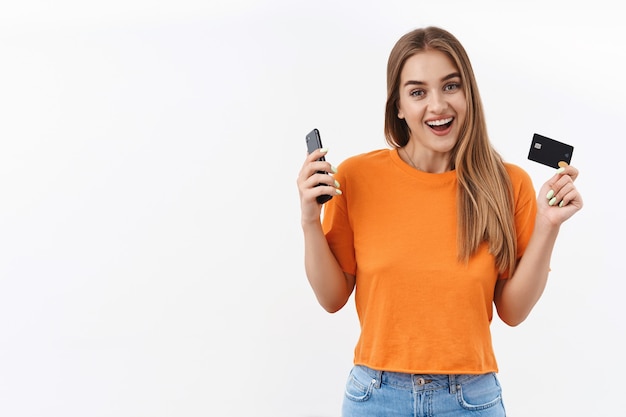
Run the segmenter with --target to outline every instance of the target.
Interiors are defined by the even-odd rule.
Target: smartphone
[[[528,159],[554,168],[559,168],[558,162],[563,161],[570,164],[574,148],[570,145],[564,143],[535,133],[532,140],[528,156]]]
[[[322,144],[320,134],[318,129],[314,129],[306,135],[306,139],[307,149],[309,154],[317,149],[322,148]],[[319,204],[323,204],[331,199],[333,197],[330,195],[321,195],[317,197],[317,201]],[[325,161],[325,157],[323,156],[318,159],[320,161]],[[323,171],[319,171],[317,173],[328,174],[328,172]],[[319,184],[316,186],[325,185],[327,184]]]

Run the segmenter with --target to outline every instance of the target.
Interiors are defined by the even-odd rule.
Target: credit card
[[[574,148],[570,145],[544,136],[539,134],[535,133],[532,140],[528,156],[528,159],[548,166],[554,168],[559,168],[559,162],[563,161],[570,164]]]

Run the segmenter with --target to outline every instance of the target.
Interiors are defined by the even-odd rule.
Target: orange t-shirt
[[[439,174],[426,173],[414,169],[401,160],[396,149],[382,149],[349,158],[340,165],[335,177],[340,183],[343,194],[326,203],[323,216],[323,226],[331,249],[345,272],[356,276],[355,302],[361,328],[360,337],[355,349],[354,363],[380,370],[410,373],[437,374],[477,374],[498,371],[491,340],[490,325],[493,314],[493,298],[496,281],[499,277],[494,258],[484,243],[466,264],[457,260],[457,182],[455,170]],[[532,181],[525,171],[513,164],[505,164],[513,185],[519,259],[526,247],[533,229],[536,211],[536,198]]]

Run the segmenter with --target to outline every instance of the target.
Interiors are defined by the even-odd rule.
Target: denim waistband
[[[376,370],[363,365],[355,365],[355,371],[362,372],[366,374],[374,380],[377,388],[382,384],[388,385],[403,389],[418,391],[448,389],[451,393],[455,393],[460,384],[468,381],[478,376],[469,374],[414,374]]]

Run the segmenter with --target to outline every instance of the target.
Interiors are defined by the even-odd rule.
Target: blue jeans
[[[357,366],[351,370],[346,386],[342,412],[342,417],[459,417],[463,416],[504,417],[505,411],[501,395],[501,387],[494,372],[480,375],[417,375],[391,372],[377,371],[364,366]]]

